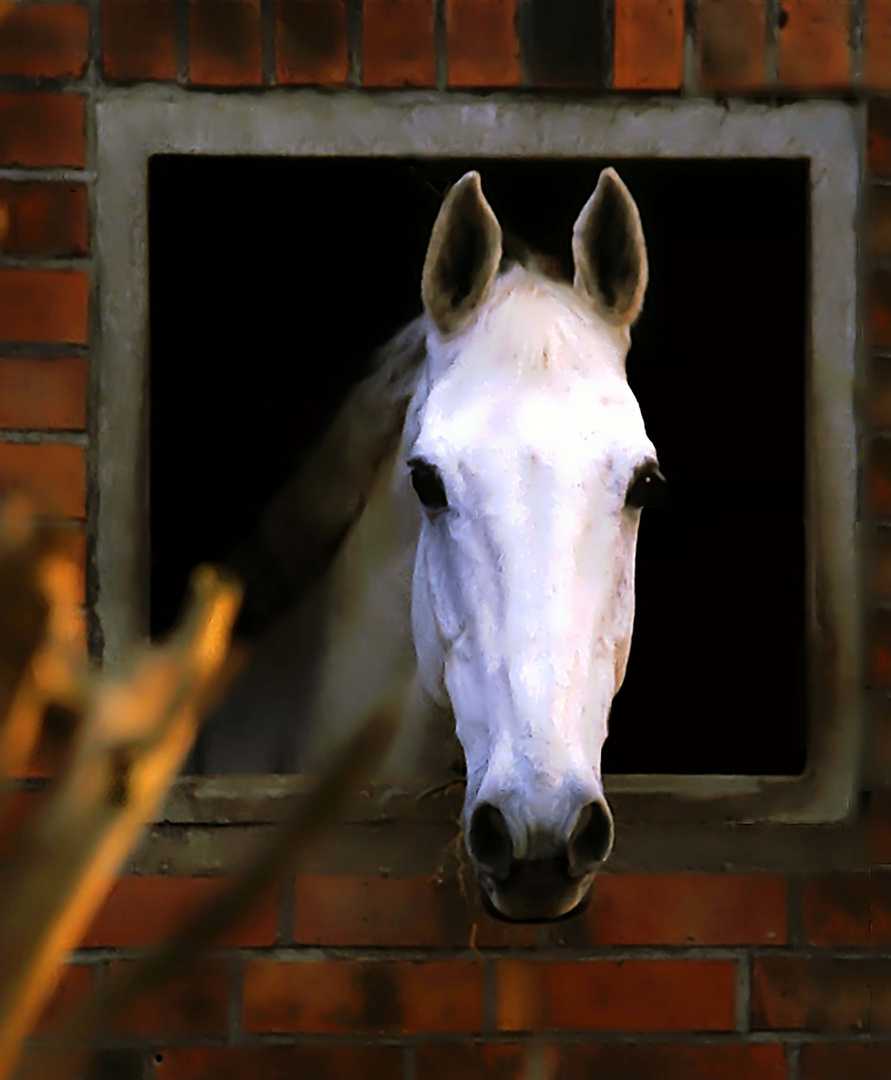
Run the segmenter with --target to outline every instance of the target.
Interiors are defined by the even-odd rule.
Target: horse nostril
[[[469,844],[471,852],[479,865],[484,869],[496,880],[503,880],[507,877],[514,859],[512,842],[504,816],[497,808],[490,804],[484,803],[477,807],[472,815],[469,833]]]
[[[575,877],[580,877],[589,872],[606,859],[612,847],[614,830],[612,816],[605,802],[595,801],[588,804],[582,809],[567,845],[567,851],[570,873]]]

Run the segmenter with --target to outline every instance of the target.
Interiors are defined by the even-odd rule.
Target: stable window
[[[112,656],[129,635],[167,629],[195,561],[227,558],[328,420],[372,349],[419,311],[419,269],[443,188],[469,168],[479,169],[487,197],[506,228],[568,265],[570,226],[605,163],[616,166],[639,204],[650,256],[651,282],[628,362],[629,377],[672,488],[670,506],[644,516],[638,553],[636,626],[627,680],[614,705],[603,764],[620,817],[690,802],[731,819],[832,820],[844,812],[854,785],[858,716],[851,687],[858,656],[853,528],[856,501],[851,398],[854,358],[856,158],[851,115],[844,106],[704,107],[654,109],[415,100],[409,95],[363,104],[308,95],[303,123],[280,112],[264,130],[262,105],[251,112],[250,134],[226,111],[201,113],[201,95],[182,97],[174,109],[146,100],[142,136],[119,147],[119,184],[127,171],[137,190],[124,196],[105,172],[105,206],[139,199],[139,248],[99,241],[122,275],[104,277],[103,306],[128,281],[151,293],[150,348],[137,312],[126,327],[116,311],[102,349],[111,365],[110,338],[138,357],[139,392],[150,400],[151,424],[140,423],[131,450],[150,463],[150,510],[138,508],[144,531],[129,554],[130,590],[115,596],[115,582],[127,580],[126,556],[100,574],[99,610]],[[274,600],[253,603],[244,630],[254,633],[276,614]],[[100,393],[101,409],[121,415],[121,401]],[[114,97],[103,106],[109,125],[115,113]]]

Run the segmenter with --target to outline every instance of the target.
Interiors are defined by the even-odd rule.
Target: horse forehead
[[[587,467],[596,462],[620,467],[624,457],[636,459],[650,449],[640,409],[627,383],[619,377],[593,378],[574,377],[530,387],[519,384],[498,388],[482,383],[469,395],[456,386],[430,399],[423,440],[439,458],[481,466],[488,462],[507,465],[531,458],[551,466]]]

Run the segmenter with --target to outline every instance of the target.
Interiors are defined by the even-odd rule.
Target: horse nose
[[[596,799],[583,804],[566,836],[552,833],[545,853],[533,858],[516,858],[513,838],[503,812],[492,803],[482,803],[472,813],[468,835],[468,845],[479,870],[488,881],[483,886],[484,902],[493,915],[523,921],[549,920],[573,913],[586,901],[590,876],[608,856],[613,845],[614,831],[612,815],[604,799]]]
[[[614,827],[612,815],[605,800],[594,800],[583,807],[567,842],[567,855],[570,874],[576,877],[581,877],[592,871],[607,858],[612,848],[614,839]]]
[[[504,815],[496,806],[484,802],[474,810],[471,820],[469,835],[469,846],[472,854],[478,865],[496,881],[505,880],[509,875],[514,859],[514,845]]]

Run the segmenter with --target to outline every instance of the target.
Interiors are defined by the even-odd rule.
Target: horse
[[[461,828],[486,909],[503,920],[536,921],[567,917],[586,905],[594,877],[613,847],[614,822],[604,794],[600,763],[613,698],[623,682],[632,637],[635,551],[642,508],[660,503],[667,487],[624,370],[632,325],[640,312],[649,276],[646,250],[638,206],[614,169],[606,168],[572,228],[573,281],[559,280],[539,257],[512,250],[473,170],[447,192],[430,236],[420,284],[423,312],[381,349],[368,376],[355,387],[312,455],[270,506],[259,528],[265,555],[302,599],[264,634],[252,662],[210,722],[198,758],[202,772],[289,771],[313,766],[372,714],[396,713],[401,721],[383,773],[388,777],[416,776],[442,759],[443,740],[458,739],[467,772]]]

